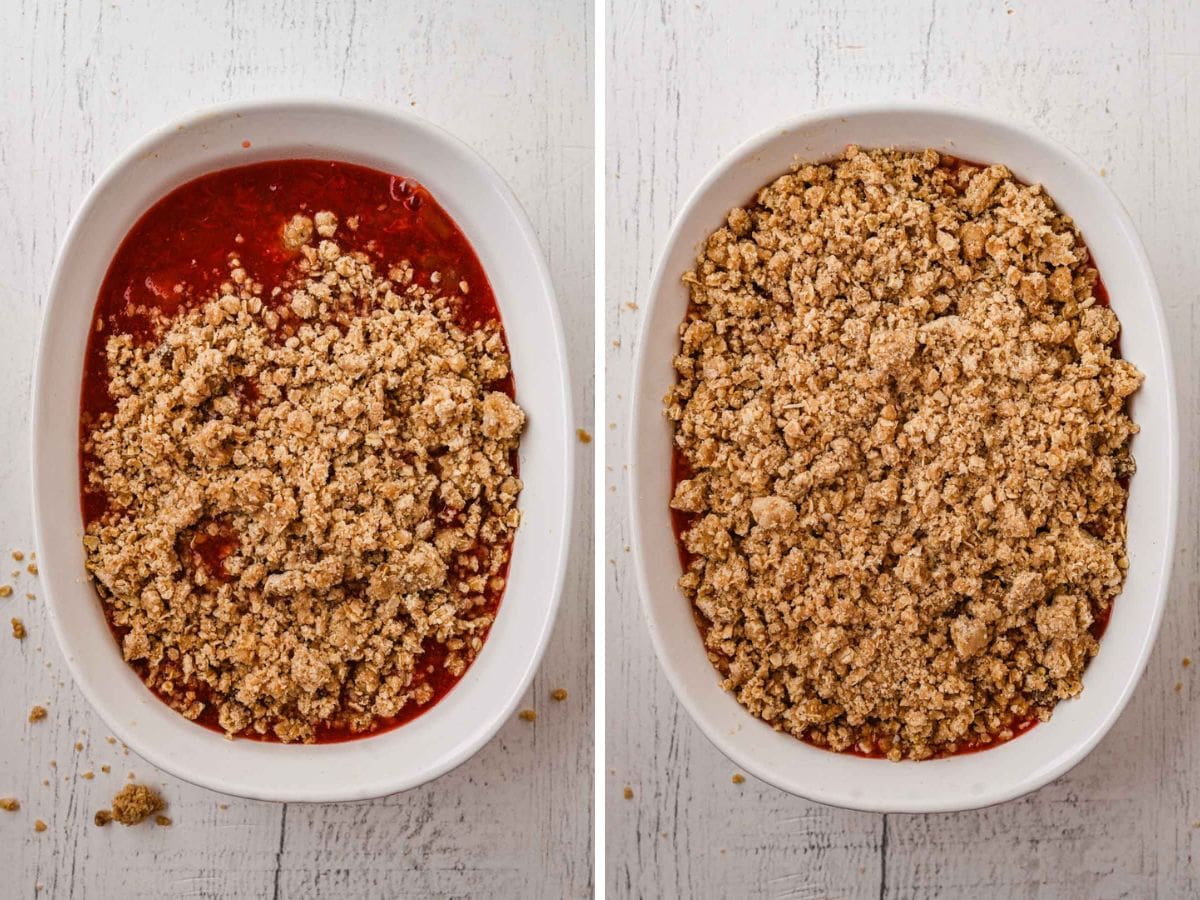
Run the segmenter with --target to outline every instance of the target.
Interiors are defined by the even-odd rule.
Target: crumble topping
[[[1143,376],[1113,351],[1120,323],[1092,294],[1097,276],[1078,231],[1040,186],[1020,184],[1005,167],[947,162],[935,152],[863,151],[851,146],[841,158],[825,165],[800,165],[759,191],[752,206],[732,210],[684,277],[692,297],[675,363],[677,382],[664,400],[681,463],[671,506],[687,516],[681,539],[690,561],[679,585],[706,621],[706,646],[727,690],[770,725],[821,746],[919,759],[1012,736],[1021,723],[1049,717],[1057,701],[1079,694],[1084,667],[1099,645],[1091,629],[1124,582],[1126,479],[1135,471],[1128,444],[1137,429],[1124,408]]]
[[[421,286],[406,261],[381,274],[361,252],[343,252],[335,242],[336,216],[321,211],[312,219],[298,214],[283,227],[282,240],[301,253],[295,280],[277,289],[270,301],[233,255],[229,279],[209,301],[169,319],[158,313],[149,343],[118,333],[106,342],[109,389],[117,408],[99,419],[85,442],[88,490],[105,495],[108,512],[85,529],[86,564],[122,638],[123,655],[170,705],[191,719],[215,706],[220,726],[230,735],[251,731],[287,741],[313,741],[318,724],[360,730],[434,696],[425,652],[439,648],[436,664],[459,676],[482,646],[504,583],[509,544],[519,521],[513,460],[525,414],[497,385],[509,375],[508,355],[498,322],[463,328],[455,322],[455,299]]]
[[[166,807],[166,803],[158,792],[146,785],[133,783],[125,785],[113,798],[110,810],[102,810],[97,812],[95,819],[96,825],[104,825],[109,820],[128,826],[137,825],[149,817],[162,812]]]

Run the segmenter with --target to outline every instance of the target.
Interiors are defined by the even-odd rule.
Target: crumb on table
[[[34,705],[31,709],[28,715],[28,722],[33,723],[44,720],[48,715],[47,710],[44,706],[38,705]]]
[[[559,687],[553,690],[550,697],[556,701],[565,701],[568,697],[568,691],[564,688]]]
[[[522,721],[531,722],[535,721],[537,717],[536,711],[532,709],[524,709],[517,715]]]
[[[112,818],[121,824],[129,826],[138,824],[150,816],[162,811],[166,806],[165,802],[158,792],[146,785],[133,783],[126,785],[113,797],[111,808]]]
[[[23,622],[20,618],[14,617],[11,620],[12,634],[15,639],[22,640],[27,636],[27,632]]]

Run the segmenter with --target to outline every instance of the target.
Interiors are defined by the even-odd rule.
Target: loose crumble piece
[[[535,721],[537,718],[537,712],[531,709],[526,709],[519,712],[518,716],[522,721],[531,722]]]
[[[45,832],[48,826],[42,819],[36,819],[33,826],[35,832],[40,833]]]
[[[1125,484],[1135,467],[1127,446],[1136,429],[1124,407],[1143,375],[1114,353],[1119,321],[1092,296],[1097,276],[1078,231],[1040,187],[1020,184],[1005,167],[947,163],[934,152],[861,151],[853,147],[832,164],[799,166],[759,191],[752,206],[732,210],[684,278],[692,297],[675,363],[677,382],[664,401],[682,463],[671,506],[687,517],[681,540],[690,561],[679,585],[705,619],[708,654],[739,702],[776,728],[823,746],[918,759],[1011,737],[1024,722],[1048,718],[1058,700],[1079,694],[1083,669],[1098,647],[1091,627],[1123,584],[1125,569]]]
[[[31,708],[28,717],[28,721],[31,723],[35,723],[44,720],[48,714],[46,708],[40,705],[36,705]]]
[[[113,797],[110,814],[112,820],[127,826],[137,825],[149,817],[163,811],[166,807],[166,803],[158,792],[143,784],[127,784]],[[97,815],[97,824],[101,824],[100,813],[110,811],[102,810]]]
[[[555,701],[564,701],[568,699],[568,691],[564,688],[557,688],[552,691],[551,696]]]
[[[220,295],[169,320],[159,316],[153,341],[115,334],[107,343],[109,387],[117,408],[94,425],[86,444],[88,489],[105,495],[109,512],[86,528],[87,566],[122,638],[124,655],[168,704],[193,719],[212,704],[226,733],[269,733],[283,741],[312,741],[319,724],[361,731],[435,695],[420,663],[429,644],[441,645],[444,669],[458,676],[475,657],[493,620],[492,601],[503,590],[508,548],[520,518],[515,502],[522,486],[511,464],[526,417],[508,395],[493,388],[509,375],[508,355],[498,322],[463,329],[455,321],[456,300],[420,286],[406,261],[381,275],[361,252],[345,253],[330,239],[306,243],[337,228],[333,214],[317,213],[314,219],[298,214],[283,227],[283,239],[300,251],[299,273],[273,305],[264,302],[237,261]]]
[[[18,640],[22,640],[27,636],[27,632],[23,622],[20,618],[14,617],[11,620],[12,636]]]
[[[20,801],[14,798],[9,797],[7,798],[0,798],[0,810],[8,812],[15,812],[20,810]]]

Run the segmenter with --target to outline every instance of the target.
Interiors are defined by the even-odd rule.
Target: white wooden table
[[[1197,599],[1197,383],[1194,360],[1200,347],[1198,232],[1200,205],[1200,5],[1189,2],[966,2],[879,0],[793,3],[608,0],[607,84],[608,203],[607,338],[621,342],[608,350],[607,413],[607,528],[607,882],[615,896],[889,897],[1175,898],[1200,896],[1200,679],[1180,661],[1200,657]],[[708,743],[678,704],[657,665],[638,608],[625,524],[624,422],[640,315],[625,303],[644,301],[653,264],[677,210],[709,168],[742,140],[787,117],[822,106],[890,98],[940,99],[988,109],[1034,126],[1080,153],[1102,172],[1129,209],[1149,251],[1171,324],[1183,417],[1183,501],[1171,603],[1148,673],[1119,723],[1093,754],[1069,775],[1027,798],[987,810],[957,815],[884,816],[838,811],[793,798],[754,780],[732,785],[733,766]]]
[[[6,319],[0,330],[0,422],[7,441],[0,465],[0,582],[8,582],[8,550],[32,548],[28,471],[30,381],[42,303],[57,245],[87,188],[116,154],[146,131],[191,109],[227,99],[303,94],[343,95],[417,112],[454,132],[484,155],[510,183],[533,220],[549,261],[565,322],[580,426],[592,406],[592,15],[582,2],[512,0],[485,10],[472,1],[411,3],[299,0],[226,4],[145,0],[6,0],[0,6],[0,249],[0,301]],[[536,724],[513,720],[470,762],[424,788],[370,803],[288,806],[231,799],[178,781],[105,743],[106,730],[70,681],[39,601],[24,596],[37,579],[22,576],[14,596],[0,602],[0,795],[20,798],[20,813],[0,813],[0,897],[60,897],[165,897],[586,896],[591,888],[592,775],[590,453],[579,448],[576,544],[557,630],[525,704],[540,711]],[[91,819],[131,772],[164,789],[174,827],[96,828]],[[22,616],[30,634],[20,645],[8,635],[8,618]],[[24,719],[35,702],[48,705],[49,719],[31,727]],[[565,704],[548,700],[557,686],[570,690]],[[37,817],[49,827],[35,834]]]

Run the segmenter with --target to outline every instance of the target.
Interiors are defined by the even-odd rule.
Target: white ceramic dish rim
[[[323,802],[367,799],[407,790],[443,775],[472,757],[509,719],[531,681],[548,643],[562,598],[570,542],[574,483],[573,412],[563,330],[551,278],[531,222],[510,188],[490,164],[460,139],[413,113],[334,97],[304,96],[231,101],[199,109],[154,129],[121,153],[95,182],[75,214],[58,252],[43,314],[33,383],[32,482],[35,542],[41,553],[42,592],[58,642],[76,684],[115,736],[150,763],[187,781],[210,789],[253,799],[293,802]],[[496,293],[511,344],[516,316],[525,304],[543,320],[541,352],[550,358],[558,377],[547,381],[546,392],[556,395],[552,419],[563,427],[547,434],[562,462],[555,488],[560,497],[543,515],[547,538],[540,546],[523,548],[528,555],[538,554],[538,569],[546,575],[537,584],[526,586],[545,598],[529,640],[531,651],[511,665],[516,672],[501,701],[482,713],[464,710],[463,740],[453,745],[431,766],[357,782],[350,771],[342,783],[260,785],[250,776],[234,781],[210,776],[201,761],[181,759],[162,752],[98,694],[73,651],[60,588],[69,577],[93,590],[81,571],[68,576],[55,572],[53,548],[47,548],[43,488],[54,475],[42,465],[47,399],[49,326],[69,299],[62,296],[64,265],[104,189],[135,161],[150,154],[175,133],[225,119],[260,114],[347,114],[422,132],[482,177],[512,229],[506,240],[523,257],[532,281],[521,297],[507,300]],[[319,754],[327,771],[347,747],[364,757],[364,748],[383,749],[392,737],[454,705],[456,696],[480,666],[481,657],[497,642],[490,640],[462,682],[430,711],[399,729],[343,743],[298,746],[245,741],[232,742],[256,747],[255,753],[286,754],[301,750]],[[143,708],[171,716],[197,732],[197,740],[225,739],[182,719],[141,687]],[[179,178],[158,196],[204,172],[240,164],[227,161]],[[303,155],[282,150],[278,154],[246,159],[241,164]],[[313,158],[338,158],[336,154],[315,152]],[[484,260],[485,269],[494,283],[495,269]],[[434,196],[450,209],[443,191]],[[352,160],[360,153],[348,152],[340,158]],[[511,581],[505,602],[512,603]],[[504,605],[492,635],[503,619]],[[518,374],[518,400],[523,382]],[[324,137],[325,145],[337,139]]]
[[[949,812],[989,806],[1022,796],[1063,775],[1089,754],[1113,725],[1129,701],[1145,669],[1160,626],[1168,592],[1176,534],[1178,497],[1178,416],[1173,364],[1161,301],[1145,250],[1124,207],[1108,186],[1072,151],[1030,130],[998,117],[943,104],[897,101],[826,108],[779,123],[746,140],[717,163],[695,189],[676,216],[653,273],[636,361],[628,457],[631,484],[629,509],[637,579],[643,613],[658,660],[679,700],[709,740],[735,764],[784,791],[829,805],[872,812]],[[843,119],[898,114],[956,117],[1009,133],[1086,174],[1093,189],[1105,197],[1115,226],[1124,235],[1132,261],[1146,285],[1149,311],[1164,366],[1166,454],[1165,479],[1170,488],[1163,505],[1164,539],[1159,556],[1159,573],[1149,623],[1129,675],[1101,720],[1091,724],[1071,750],[1033,771],[985,787],[967,796],[934,795],[897,801],[866,798],[846,783],[818,784],[801,772],[781,771],[735,740],[733,732],[753,728],[775,735],[769,727],[738,706],[744,720],[732,729],[719,725],[700,697],[713,691],[717,676],[706,687],[685,675],[677,656],[704,654],[697,635],[694,651],[673,651],[660,610],[661,603],[687,603],[676,588],[673,599],[652,594],[644,510],[640,445],[647,428],[663,428],[660,398],[646,397],[646,374],[661,346],[651,347],[650,331],[662,292],[676,282],[681,272],[672,271],[672,256],[694,211],[719,182],[782,134],[833,124]],[[901,768],[938,765],[942,760],[898,763],[831,753],[789,738],[802,752],[853,761],[839,773],[865,772],[865,767],[890,767],[898,776]],[[1000,747],[951,760],[984,760],[1006,749]],[[1029,741],[1038,728],[1012,742]],[[820,763],[814,755],[804,759]]]

